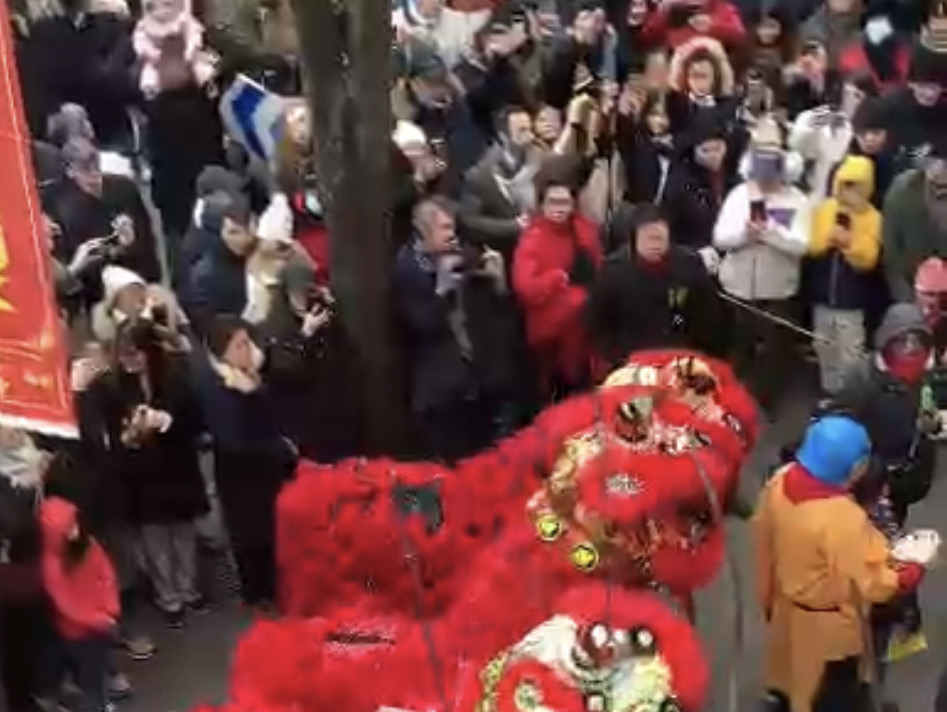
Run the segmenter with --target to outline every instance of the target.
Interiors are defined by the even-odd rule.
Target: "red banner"
[[[0,162],[0,424],[66,436],[75,436],[76,428],[67,370],[66,333],[55,304],[48,240],[44,229],[31,160],[29,132],[22,106],[7,2],[0,2],[0,152],[3,158]]]

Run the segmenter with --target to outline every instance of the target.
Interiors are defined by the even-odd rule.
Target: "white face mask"
[[[865,35],[871,45],[879,45],[883,43],[894,34],[893,28],[888,18],[884,16],[871,18],[866,24],[864,30]]]
[[[305,195],[304,202],[307,213],[314,217],[322,216],[323,212],[323,208],[320,200],[315,190],[306,190]]]

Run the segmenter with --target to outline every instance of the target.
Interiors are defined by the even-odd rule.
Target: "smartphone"
[[[167,327],[169,323],[169,314],[168,307],[163,304],[155,304],[152,309],[152,321],[156,326]]]
[[[760,199],[757,199],[750,202],[750,219],[754,222],[765,222],[767,218],[766,204],[764,200]]]
[[[846,230],[851,230],[851,217],[848,213],[837,212],[836,214],[835,221],[836,225]]]

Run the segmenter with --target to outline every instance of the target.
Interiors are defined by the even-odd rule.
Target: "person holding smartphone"
[[[749,179],[730,190],[718,214],[713,233],[713,246],[723,253],[719,269],[719,283],[736,306],[734,311],[733,356],[738,372],[744,377],[763,407],[775,415],[783,385],[792,372],[791,356],[794,350],[792,332],[783,324],[795,317],[794,299],[799,289],[801,259],[808,247],[811,228],[811,211],[809,201],[801,190],[790,184],[786,174],[786,154],[782,144],[782,132],[776,121],[767,119],[759,121],[754,131],[750,150]],[[773,316],[763,317],[761,311]]]
[[[814,212],[809,250],[812,262],[810,299],[813,305],[813,326],[816,337],[814,345],[819,362],[822,388],[829,395],[841,388],[844,371],[861,358],[865,345],[865,312],[869,303],[871,286],[869,275],[878,263],[881,240],[881,213],[870,203],[874,187],[874,164],[864,156],[849,156],[841,164],[835,174],[832,196],[821,202]]]

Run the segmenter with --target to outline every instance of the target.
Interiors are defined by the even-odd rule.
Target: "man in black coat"
[[[181,290],[181,302],[199,335],[206,335],[210,325],[219,314],[242,315],[247,307],[249,298],[247,282],[246,262],[256,243],[250,227],[251,215],[248,204],[240,197],[220,191],[207,196],[204,201],[200,227],[204,230],[202,253],[190,267],[187,279]]]
[[[597,354],[611,367],[617,367],[632,351],[649,348],[688,347],[711,351],[716,315],[717,299],[713,281],[699,256],[693,252],[671,244],[667,221],[656,207],[645,205],[636,209],[625,231],[628,243],[609,257],[595,280],[586,307],[586,316],[589,334]]]
[[[889,308],[875,334],[875,351],[866,358],[856,363],[846,372],[842,389],[833,399],[833,407],[847,411],[868,430],[873,446],[873,461],[880,476],[890,488],[889,493],[899,524],[905,520],[909,506],[925,498],[933,484],[935,449],[929,435],[939,430],[930,389],[926,376],[933,353],[933,336],[919,308],[912,303],[896,303]]]
[[[455,224],[452,206],[441,198],[423,199],[414,212],[415,239],[400,249],[395,261],[393,278],[398,311],[404,328],[411,371],[411,403],[419,433],[430,457],[454,460],[468,455],[489,444],[498,427],[497,418],[510,401],[516,378],[514,353],[516,320],[507,287],[502,256],[493,251],[461,250],[455,235]]]
[[[84,282],[84,295],[89,305],[101,299],[100,270],[107,263],[118,264],[137,273],[149,282],[160,282],[161,272],[150,218],[134,181],[122,176],[102,174],[98,149],[88,139],[76,138],[67,142],[62,151],[66,180],[51,188],[44,198],[48,215],[59,228],[54,247],[54,255],[62,264],[69,264],[83,245],[93,242],[100,269],[88,270]]]

